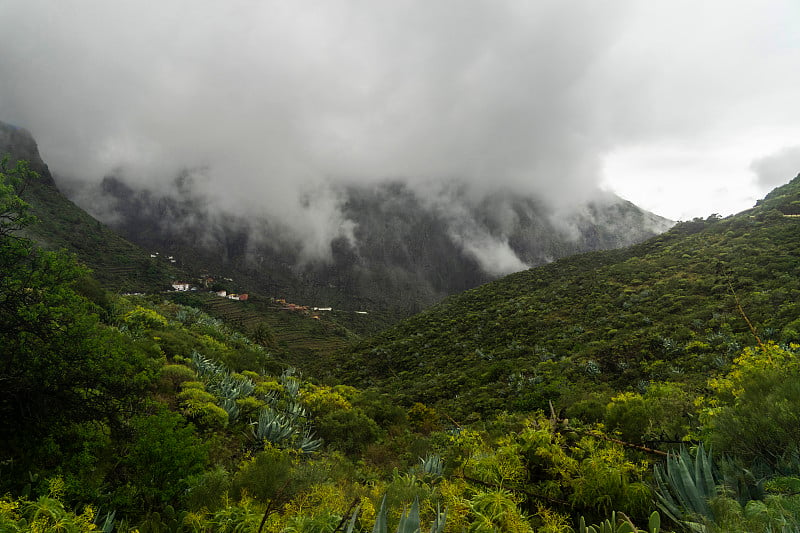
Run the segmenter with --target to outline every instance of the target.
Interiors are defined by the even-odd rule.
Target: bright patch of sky
[[[689,220],[696,217],[704,218],[713,213],[726,216],[748,209],[775,187],[785,183],[800,173],[800,146],[791,147],[800,137],[800,132],[760,131],[744,132],[740,138],[718,138],[715,143],[701,144],[662,143],[623,147],[608,154],[605,158],[603,187],[613,191],[643,208],[673,220]],[[775,146],[791,146],[775,153]]]

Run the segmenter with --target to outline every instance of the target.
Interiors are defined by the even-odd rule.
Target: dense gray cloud
[[[795,104],[800,40],[789,24],[800,16],[796,2],[692,2],[461,0],[337,1],[205,1],[3,0],[0,13],[0,119],[28,127],[38,139],[43,156],[56,173],[95,183],[111,172],[156,189],[185,169],[201,169],[206,194],[217,209],[281,215],[302,212],[295,229],[313,253],[334,236],[353,232],[339,214],[334,185],[400,178],[419,186],[433,180],[461,179],[478,195],[500,188],[539,195],[563,208],[591,198],[603,180],[604,159],[610,152],[677,141],[703,143],[759,131],[797,133],[800,112]],[[620,176],[619,184],[646,185],[647,175]]]
[[[757,159],[750,165],[757,176],[759,184],[765,187],[771,188],[786,182],[788,178],[800,175],[800,146],[786,147],[772,154]]]

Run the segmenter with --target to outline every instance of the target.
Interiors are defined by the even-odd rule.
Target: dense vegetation
[[[58,192],[53,185],[41,180],[32,180],[20,195],[31,205],[31,211],[40,222],[25,229],[27,234],[41,246],[51,250],[66,249],[80,257],[81,262],[93,270],[95,278],[104,286],[116,292],[154,292],[169,288],[172,281],[185,278],[186,274],[165,259],[150,257],[149,253],[121,237],[79,208]]]
[[[513,275],[453,297],[369,340],[339,360],[347,369],[334,375],[358,386],[376,386],[405,402],[420,401],[442,407],[462,421],[507,410],[547,409],[551,400],[558,409],[607,402],[614,391],[645,392],[651,383],[676,382],[688,393],[703,387],[707,376],[725,369],[745,345],[771,340],[780,343],[800,342],[800,221],[800,177],[773,192],[754,209],[723,220],[716,216],[682,223],[660,236],[626,249],[582,254]]]
[[[276,321],[260,329],[257,316],[217,310],[230,324],[204,312],[202,299],[109,295],[71,255],[39,249],[19,231],[36,223],[18,191],[29,177],[24,164],[0,173],[0,531],[269,531],[273,532],[398,531],[546,532],[599,531],[800,531],[800,366],[796,311],[789,296],[796,294],[797,247],[788,246],[797,221],[783,214],[795,205],[798,180],[767,198],[759,210],[731,220],[694,221],[642,247],[618,253],[583,256],[517,276],[456,299],[373,340],[363,350],[384,350],[387,381],[377,361],[359,359],[380,389],[358,388],[303,375],[286,364],[292,342]],[[706,270],[685,259],[668,259],[702,241],[721,250],[712,269],[721,288],[706,281]],[[635,305],[621,305],[658,288],[660,266],[669,291],[656,294],[647,308],[652,324],[634,321]],[[465,317],[490,311],[493,321],[464,317],[463,334],[439,324],[456,305]],[[522,330],[504,327],[524,318],[510,311],[537,307],[541,318]],[[406,340],[421,355],[398,360],[401,330],[418,327]],[[746,259],[721,257],[727,239],[747,249]],[[497,362],[516,365],[520,375],[514,390],[504,370],[492,369]],[[672,349],[663,342],[647,355],[648,334],[670,334]],[[476,356],[464,363],[456,355],[457,343],[472,342]],[[438,360],[438,379],[426,376],[433,352],[451,357]],[[694,305],[716,294],[721,312]],[[610,317],[582,309],[587,304],[609,305]],[[571,292],[584,279],[587,292],[581,299]],[[573,318],[558,303],[562,299],[575,305]],[[331,336],[351,338],[347,331],[331,326]],[[705,332],[695,321],[716,320]],[[301,327],[320,328],[330,327],[309,320]],[[461,397],[449,396],[447,379]],[[307,356],[304,367],[321,369]],[[245,333],[262,333],[257,343]],[[577,329],[598,328],[594,336]]]

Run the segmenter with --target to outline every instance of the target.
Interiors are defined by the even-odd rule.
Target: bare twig
[[[743,318],[747,324],[751,332],[755,338],[759,346],[762,350],[766,348],[758,335],[756,329],[747,316],[729,278],[728,280],[728,284],[730,291],[734,298],[738,310],[740,314]]]

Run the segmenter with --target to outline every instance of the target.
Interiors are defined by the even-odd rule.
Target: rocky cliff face
[[[183,178],[176,178],[171,195],[138,189],[116,178],[108,177],[101,184],[102,203],[114,209],[109,223],[127,238],[143,246],[170,253],[195,266],[234,273],[237,280],[248,288],[341,306],[390,310],[405,314],[416,312],[448,295],[475,287],[506,274],[579,252],[620,247],[640,242],[667,229],[672,223],[609,194],[563,214],[553,211],[537,199],[499,193],[477,199],[457,189],[426,196],[399,182],[344,187],[340,192],[342,217],[352,224],[352,235],[331,240],[329,257],[314,260],[303,257],[302,244],[287,236],[286,225],[292,221],[242,217],[208,210],[208,202]]]
[[[39,153],[37,145],[32,135],[26,129],[19,127],[0,121],[0,158],[9,156],[9,165],[15,165],[17,160],[25,160],[30,163],[32,170],[36,171],[40,176],[43,183],[53,186],[55,185],[53,179],[47,166],[43,161]]]

